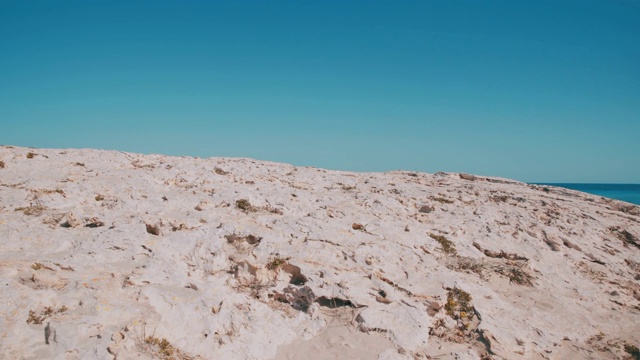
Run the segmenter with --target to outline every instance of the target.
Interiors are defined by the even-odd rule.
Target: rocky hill
[[[447,173],[429,174],[398,171],[383,173],[349,173],[245,159],[171,157],[110,151],[33,149],[3,146],[0,152],[0,359],[545,359],[640,359],[640,209],[634,205],[560,188],[530,185],[506,179]]]

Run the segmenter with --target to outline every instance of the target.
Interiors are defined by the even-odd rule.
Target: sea
[[[640,184],[610,184],[588,183],[535,183],[538,185],[548,185],[566,188],[592,194],[624,201],[638,205],[640,205]]]

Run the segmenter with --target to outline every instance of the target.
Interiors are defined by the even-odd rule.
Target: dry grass
[[[89,221],[86,225],[85,223],[85,227],[94,228],[101,227],[105,225],[105,223],[94,217],[94,218],[89,219]]]
[[[452,255],[457,253],[457,251],[454,243],[449,240],[444,236],[431,233],[428,235],[433,239],[437,241],[442,247],[443,252],[447,254],[451,254]]]
[[[152,359],[173,360],[194,360],[194,357],[189,356],[169,342],[166,338],[159,338],[155,336],[155,330],[152,335],[146,336],[146,322],[142,322],[142,332],[134,331],[133,336],[136,345],[139,351],[147,355],[150,355]]]
[[[282,210],[278,208],[275,208],[268,206],[264,208],[266,209],[265,210],[271,213],[279,215],[283,215],[283,211]]]
[[[431,199],[438,202],[445,204],[451,204],[455,201],[451,200],[441,197],[432,197]]]
[[[26,207],[20,207],[15,209],[16,212],[19,211],[23,212],[26,215],[32,216],[36,216],[41,215],[44,210],[47,208],[41,205],[35,205],[31,204],[30,206]]]
[[[525,286],[533,287],[533,276],[532,276],[520,268],[518,267],[510,267],[506,268],[500,267],[497,270],[498,273],[507,277],[510,281],[510,283],[514,283],[518,285]]]
[[[139,160],[134,160],[136,161],[132,161],[131,164],[134,168],[139,169],[155,169],[156,166],[153,164],[144,164]]]
[[[45,320],[54,315],[66,312],[68,309],[65,305],[56,310],[50,306],[46,307],[41,311],[39,316],[35,311],[31,310],[29,311],[29,315],[26,321],[28,325],[29,324],[39,325],[43,323]]]
[[[43,323],[42,322],[47,318],[45,318],[36,314],[35,311],[31,310],[30,309],[28,319],[26,320],[27,324],[34,324],[38,325]]]
[[[157,354],[161,356],[165,359],[173,359],[174,354],[176,350],[174,346],[168,342],[165,338],[161,339],[162,340],[152,336],[150,336],[145,339],[145,343],[151,347],[155,348]]]
[[[490,197],[490,200],[497,203],[502,202],[507,202],[509,198],[508,196],[502,195],[495,195]]]
[[[285,265],[288,259],[289,258],[283,258],[278,256],[270,260],[266,267],[270,270],[276,270],[280,268],[284,265]]]
[[[246,199],[240,199],[236,201],[236,207],[246,212],[254,212],[258,210]]]
[[[446,267],[455,271],[469,273],[474,273],[478,275],[483,279],[485,278],[483,272],[485,269],[485,265],[482,261],[471,258],[466,257],[462,257],[456,256],[453,263],[448,264]]]
[[[49,190],[51,189],[44,189],[39,191],[45,194],[58,194],[64,196],[65,194],[65,192],[61,189]]]

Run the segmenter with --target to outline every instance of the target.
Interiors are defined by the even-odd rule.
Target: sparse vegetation
[[[21,211],[26,215],[33,216],[37,216],[41,214],[47,208],[45,207],[37,204],[35,205],[31,204],[30,206],[26,207],[20,207],[15,209],[16,213],[17,211]]]
[[[32,152],[28,152],[26,155],[26,158],[28,159],[32,159],[38,154],[36,154]]]
[[[620,229],[616,227],[611,227],[613,228],[608,229],[621,240],[622,240],[624,246],[626,247],[630,244],[638,248],[640,248],[640,240],[628,231],[623,229],[624,230],[620,230]]]
[[[267,269],[272,270],[276,270],[282,267],[287,262],[288,258],[283,258],[278,256],[269,261],[269,263],[267,265]]]
[[[452,288],[454,289],[449,290],[447,297],[447,301],[444,307],[446,311],[447,315],[451,317],[456,320],[463,319],[471,319],[474,314],[474,310],[471,304],[472,298],[470,294],[461,289],[457,288]]]
[[[96,218],[91,218],[85,226],[85,227],[94,228],[101,227],[105,225],[105,223]]]
[[[134,168],[139,169],[155,169],[155,165],[151,164],[142,164],[140,160],[134,160],[136,161],[132,161],[131,164]]]
[[[543,190],[545,193],[549,193],[550,191],[551,190],[547,187],[544,187]]]
[[[282,210],[278,208],[275,208],[268,206],[264,209],[271,213],[279,215],[283,215],[283,211]]]
[[[37,271],[45,269],[46,270],[53,271],[57,271],[57,270],[51,267],[41,263],[35,262],[37,263],[32,264],[32,269],[33,269]]]
[[[428,235],[433,239],[437,241],[442,247],[443,252],[447,254],[451,254],[452,255],[457,253],[457,251],[454,243],[449,240],[444,236],[431,233]]]
[[[156,348],[158,354],[162,356],[165,359],[172,359],[176,350],[174,346],[169,343],[165,338],[161,339],[151,336],[150,336],[145,339],[145,343],[151,346]]]
[[[470,273],[474,273],[478,275],[482,278],[484,278],[483,272],[485,268],[485,264],[481,261],[471,258],[465,257],[461,257],[457,256],[454,263],[446,266],[455,271]]]
[[[3,160],[2,162],[0,159],[0,169],[1,169],[5,168],[5,164]]]
[[[36,314],[35,311],[31,310],[30,309],[28,319],[26,320],[27,324],[42,324],[42,323],[45,319],[45,318]]]
[[[508,268],[498,268],[497,272],[509,278],[510,282],[518,285],[533,287],[533,277],[522,269],[518,267],[510,267]]]
[[[451,204],[455,201],[451,200],[441,197],[432,197],[431,199],[438,202],[445,204]]]
[[[98,201],[102,201],[106,198],[102,195],[99,194],[95,196],[95,200]]]
[[[636,346],[625,343],[624,345],[624,349],[626,353],[627,353],[635,360],[640,360],[640,349]]]
[[[64,196],[65,194],[65,192],[61,189],[49,190],[51,189],[44,189],[39,191],[45,194],[58,194]]]
[[[240,199],[236,201],[236,207],[246,212],[255,212],[256,210],[256,208],[246,199]]]
[[[65,305],[56,310],[52,306],[48,306],[43,309],[39,316],[34,310],[30,310],[27,320],[26,319],[27,324],[31,324],[38,325],[42,324],[46,319],[54,315],[66,312],[68,309]]]
[[[508,202],[506,201],[510,198],[508,196],[504,195],[497,195],[490,197],[490,200],[497,203],[502,202]]]
[[[185,230],[190,230],[190,229],[185,223],[175,224],[172,223],[171,225],[170,223],[171,229],[173,232]]]

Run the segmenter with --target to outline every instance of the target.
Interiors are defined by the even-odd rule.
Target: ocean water
[[[538,185],[550,185],[584,192],[609,198],[616,199],[639,205],[640,205],[640,184],[605,184],[583,183],[538,183]]]

